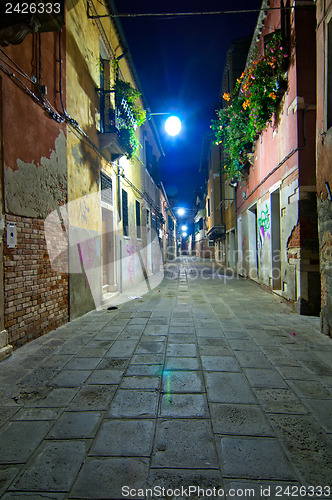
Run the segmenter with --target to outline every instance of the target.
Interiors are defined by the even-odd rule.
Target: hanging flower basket
[[[288,51],[279,31],[274,33],[266,46],[264,55],[254,57],[253,61],[245,70],[237,81],[233,94],[224,93],[223,98],[228,104],[224,108],[217,110],[217,119],[212,120],[211,127],[215,134],[215,143],[223,146],[225,162],[224,169],[229,178],[241,178],[243,169],[251,163],[255,142],[259,136],[272,122],[272,118],[277,115],[282,98],[287,88],[287,69],[289,62]]]

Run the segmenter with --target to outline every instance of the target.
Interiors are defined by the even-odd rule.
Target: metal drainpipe
[[[118,209],[119,221],[123,220],[122,219],[121,212],[121,202],[120,179],[120,175],[121,177],[120,170],[120,166],[118,163],[117,168],[117,187]]]
[[[220,197],[221,215],[221,222],[223,222],[222,217],[223,213],[222,194],[222,157],[221,150],[219,147],[219,165],[220,173],[219,171],[220,177],[219,176],[220,186]],[[220,241],[220,246],[219,251],[220,249],[220,255],[219,255],[221,258],[222,247],[221,249],[222,245],[221,246],[222,241]],[[226,224],[225,226],[225,242],[226,240]],[[222,262],[222,259],[221,260]]]
[[[118,234],[119,246],[119,257],[116,262],[119,262],[119,290],[121,294],[123,292],[122,279],[122,240],[120,236],[120,230],[115,233]],[[120,194],[121,196],[120,185],[120,166],[121,165],[117,164],[117,199],[118,210],[119,220],[119,225],[122,219],[121,214],[121,199]]]

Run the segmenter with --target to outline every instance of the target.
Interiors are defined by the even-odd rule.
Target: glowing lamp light
[[[181,123],[180,119],[176,116],[171,116],[166,120],[165,125],[165,129],[168,135],[173,136],[174,136],[178,135],[181,130]]]
[[[183,225],[181,228],[182,231],[186,232],[188,228],[186,225]]]
[[[186,231],[185,233],[184,231],[182,234],[183,237],[186,237],[187,235]]]
[[[183,216],[185,214],[185,210],[183,208],[179,208],[177,211],[177,212],[179,216]]]

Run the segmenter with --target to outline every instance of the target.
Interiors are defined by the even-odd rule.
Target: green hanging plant
[[[124,118],[121,122],[121,126],[119,132],[120,139],[127,153],[126,155],[129,159],[136,155],[140,146],[141,146],[135,135],[135,129],[143,124],[146,120],[146,111],[140,106],[135,103],[141,94],[139,91],[132,87],[130,83],[116,78],[114,88],[115,92],[116,106],[121,110],[121,104],[124,98],[128,107],[128,112],[133,117],[135,124],[131,123]]]
[[[264,55],[255,58],[238,79],[233,94],[224,93],[223,98],[230,103],[224,108],[217,110],[218,119],[212,120],[211,127],[215,134],[215,143],[223,145],[225,160],[224,170],[230,178],[240,179],[243,173],[243,169],[248,163],[249,155],[253,152],[255,141],[272,120],[273,116],[277,115],[282,97],[287,87],[287,68],[289,60],[288,50],[283,42],[281,32],[275,32],[266,46]]]

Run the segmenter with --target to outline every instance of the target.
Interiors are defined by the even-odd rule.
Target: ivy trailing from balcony
[[[131,158],[137,154],[140,144],[135,134],[135,130],[145,122],[146,118],[146,111],[140,106],[136,104],[137,99],[139,98],[141,94],[127,82],[121,80],[117,78],[114,86],[115,94],[115,103],[119,114],[117,122],[118,126],[120,139],[125,150],[127,158]]]
[[[238,179],[242,177],[244,168],[248,163],[254,148],[255,141],[258,137],[272,122],[273,116],[277,116],[282,97],[287,87],[287,69],[289,60],[288,49],[282,39],[281,33],[277,30],[265,46],[264,55],[254,54],[253,60],[238,79],[233,94],[224,93],[223,99],[230,103],[217,111],[218,118],[212,121],[211,127],[215,135],[215,144],[221,144],[224,149],[224,157],[225,161],[224,170],[230,178]]]

